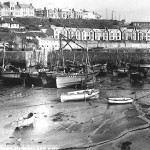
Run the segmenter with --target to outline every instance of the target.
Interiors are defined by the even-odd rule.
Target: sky
[[[122,20],[122,19],[126,19],[126,22],[139,21],[146,21],[150,22],[150,0],[18,0],[19,3],[23,3],[28,4],[32,3],[32,5],[36,8],[42,8],[46,7],[49,8],[53,7],[62,8],[66,8],[85,9],[91,11],[95,11],[99,13],[102,17],[104,19],[112,19],[112,13],[113,15],[113,19]],[[6,2],[6,0],[1,0],[1,3]],[[15,0],[11,0],[11,2],[18,2]]]

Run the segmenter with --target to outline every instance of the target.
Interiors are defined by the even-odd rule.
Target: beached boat
[[[2,71],[1,74],[2,78],[4,83],[9,84],[13,84],[11,83],[18,84],[23,83],[23,80],[21,76],[21,72],[7,71]]]
[[[70,92],[65,93],[61,94],[60,98],[61,100],[61,102],[72,101],[89,100],[87,99],[97,98],[99,95],[99,90],[97,89],[85,89],[87,90],[82,90]]]
[[[62,74],[57,74],[56,77],[56,84],[57,88],[71,87],[74,86],[79,85],[83,85],[84,83],[93,79],[94,73],[87,73],[89,74],[83,73],[64,73]]]
[[[128,74],[128,68],[120,68],[113,70],[113,76],[120,76],[121,77],[129,75]]]
[[[130,73],[130,83],[141,83],[139,82],[143,83],[144,82],[143,78],[144,80],[144,75],[141,73],[137,71]]]
[[[108,98],[108,102],[114,104],[121,104],[132,103],[133,102],[133,98],[126,98],[122,97],[120,98]]]
[[[12,126],[16,127],[17,129],[17,127],[20,128],[27,126],[29,126],[33,124],[35,120],[35,115],[33,113],[29,113],[26,117],[20,119],[12,123]]]
[[[75,87],[77,85],[81,85],[81,86],[86,82],[90,80],[97,74],[98,74],[97,70],[95,73],[90,67],[91,67],[89,59],[88,50],[88,45],[87,43],[86,56],[87,54],[86,58],[86,62],[84,64],[82,61],[82,68],[77,71],[73,73],[69,71],[67,73],[65,69],[66,67],[65,63],[65,59],[64,55],[63,50],[68,43],[68,41],[66,45],[62,47],[61,43],[61,39],[60,41],[60,49],[62,52],[62,61],[63,59],[62,65],[64,69],[64,73],[60,74],[57,74],[56,77],[56,87],[59,88],[70,87],[74,86]],[[64,37],[68,39],[66,40],[70,40],[68,38],[63,35],[61,35],[64,39]],[[74,61],[75,63],[75,59],[74,57]]]

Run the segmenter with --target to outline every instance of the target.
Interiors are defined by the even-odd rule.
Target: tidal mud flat
[[[150,142],[150,103],[149,99],[150,95],[150,78],[148,77],[144,80],[144,84],[140,84],[130,85],[129,79],[128,77],[122,78],[108,76],[97,78],[97,82],[95,86],[100,89],[99,98],[87,101],[73,102],[60,102],[60,94],[64,92],[76,90],[74,89],[67,89],[45,88],[38,87],[30,88],[25,88],[20,86],[10,87],[5,87],[1,85],[0,100],[0,117],[1,121],[0,126],[1,131],[0,134],[0,147],[4,149],[7,148],[13,148],[48,149],[70,149],[115,150],[142,150],[140,149],[149,150],[150,148],[149,140]],[[31,112],[35,114],[35,120],[33,124],[29,126],[17,129],[16,128],[17,121],[20,120],[25,116]],[[108,97],[131,97],[135,100],[132,104],[112,105],[108,104]]]

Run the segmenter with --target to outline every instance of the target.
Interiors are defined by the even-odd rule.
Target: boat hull
[[[56,84],[57,88],[71,87],[74,86],[79,85],[83,85],[86,81],[91,79],[93,78],[93,74],[87,74],[89,75],[83,74],[64,74],[60,75],[57,75],[56,78]]]
[[[83,90],[71,92],[69,92],[61,94],[60,98],[61,100],[61,102],[74,101],[86,100],[94,98],[97,98],[99,95],[99,90],[95,89],[90,89],[88,90]]]
[[[12,123],[12,126],[16,127],[17,129],[17,127],[20,128],[22,127],[29,126],[34,123],[35,120],[35,116],[32,117],[28,119],[22,119]]]
[[[2,76],[1,74],[4,85],[5,84],[12,84],[10,85],[15,84],[22,84],[23,83],[23,79],[21,77],[21,73],[19,72],[2,72]]]
[[[123,104],[132,103],[133,101],[133,99],[131,98],[109,98],[108,101],[109,103],[114,104]]]

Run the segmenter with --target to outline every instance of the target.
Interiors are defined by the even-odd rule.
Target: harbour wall
[[[88,45],[88,48],[98,47],[107,48],[150,48],[150,43],[146,42],[148,43],[142,42],[128,42],[130,41],[122,42],[112,42],[108,41],[110,42],[106,41],[105,42],[99,41],[76,41],[77,44],[78,44],[78,45],[75,44],[72,42],[68,43],[70,44],[70,46],[68,45],[63,49],[71,49],[72,46],[73,49],[77,49],[82,48],[80,47],[81,45],[84,48],[87,48]],[[62,47],[66,45],[66,42],[63,41],[62,43]]]
[[[31,66],[39,65],[46,66],[53,66],[57,65],[58,61],[61,65],[63,61],[63,57],[64,55],[64,60],[75,61],[81,63],[85,63],[87,58],[87,52],[85,51],[64,51],[63,53],[60,51],[46,52],[48,53],[44,55],[41,51],[17,51],[14,51],[10,52],[6,52],[5,55],[5,65],[7,65],[9,63],[17,67],[24,68]],[[117,50],[112,52],[111,51],[107,52],[98,50],[92,50],[94,51],[89,51],[88,54],[90,60],[93,64],[100,63],[113,62],[118,61],[122,61],[130,63],[150,63],[150,53],[148,52],[145,53],[141,52],[118,52]],[[4,53],[0,52],[0,63],[1,67],[3,63],[3,54]]]
[[[5,53],[5,57],[4,61],[6,66],[9,62],[10,63],[15,66],[23,68],[36,65],[41,65],[45,66],[49,65],[56,65],[58,61],[62,63],[62,59],[64,55],[64,60],[77,61],[82,62],[80,63],[86,62],[87,55],[86,51],[88,46],[89,50],[89,56],[90,60],[94,63],[113,62],[117,60],[122,60],[126,62],[133,62],[137,63],[142,62],[150,63],[150,43],[141,43],[125,42],[127,43],[119,42],[115,42],[117,43],[112,42],[108,42],[88,41],[85,42],[77,41],[77,44],[71,43],[70,42],[71,48],[68,44],[64,49],[63,53],[60,51],[54,51],[51,49],[46,49],[31,51],[6,51]],[[3,51],[0,51],[0,65],[2,66],[3,63],[4,53]],[[72,48],[76,49],[80,51],[69,51],[67,49],[69,48],[69,50]],[[63,45],[67,44],[63,40],[62,45]],[[81,46],[85,49],[83,51],[80,46]],[[91,51],[92,47],[94,49]],[[136,50],[141,50],[137,52]]]

